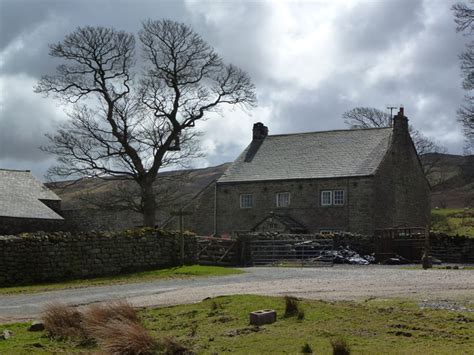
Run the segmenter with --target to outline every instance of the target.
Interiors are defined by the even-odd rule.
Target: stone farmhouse
[[[253,128],[253,138],[250,144],[220,178],[206,188],[184,208],[193,215],[185,217],[185,227],[202,235],[218,234],[223,235],[241,231],[322,232],[345,231],[372,235],[376,230],[397,227],[425,227],[429,224],[430,202],[430,186],[424,175],[421,164],[408,130],[408,120],[402,108],[394,118],[392,128],[354,129],[278,135],[268,135],[268,128],[261,123],[256,123]]]
[[[61,199],[53,192],[46,187],[32,175],[30,171],[24,171],[0,169],[0,235],[5,234],[14,234],[24,232],[57,230],[62,228],[63,218],[59,213],[61,204]]]

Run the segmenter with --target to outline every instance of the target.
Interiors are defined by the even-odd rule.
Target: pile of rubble
[[[343,264],[364,265],[375,264],[375,254],[361,255],[352,249],[348,246],[342,246],[338,249],[331,251],[327,251],[327,256],[332,257],[335,264]],[[397,255],[383,261],[382,264],[389,265],[397,265],[410,264],[411,261],[401,256]]]

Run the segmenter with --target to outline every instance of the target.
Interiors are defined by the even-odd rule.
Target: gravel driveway
[[[28,295],[16,295],[0,296],[0,323],[30,319],[37,317],[46,303],[58,301],[74,305],[82,305],[114,299],[126,299],[136,306],[156,306],[198,302],[207,297],[235,294],[281,295],[290,294],[305,298],[332,300],[357,300],[371,297],[384,298],[397,297],[434,300],[441,299],[474,299],[474,270],[407,270],[399,267],[374,265],[362,266],[337,265],[333,267],[313,268],[245,268],[246,273],[238,275],[180,280],[173,280],[73,289],[54,291]]]

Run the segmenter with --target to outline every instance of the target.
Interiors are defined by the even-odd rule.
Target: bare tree
[[[392,123],[391,115],[385,112],[375,108],[367,107],[357,107],[353,109],[342,114],[345,123],[353,128],[360,129],[368,128],[385,127],[390,127]]]
[[[390,114],[375,108],[367,107],[358,107],[344,113],[343,114],[343,118],[346,124],[350,125],[353,129],[375,128],[392,127],[392,118]],[[435,172],[439,162],[439,153],[443,153],[445,150],[410,125],[409,128],[409,132],[417,152],[421,159],[425,175],[427,177]],[[432,155],[427,159],[427,154]]]
[[[472,94],[474,87],[474,41],[471,40],[466,46],[466,50],[462,53],[459,56],[461,63],[461,71],[463,78],[462,86],[467,93],[464,99],[464,103],[457,112],[458,120],[462,123],[467,143],[466,151],[474,148],[474,97]],[[465,32],[466,35],[471,36],[474,29],[474,9],[463,3],[458,3],[452,6],[457,26],[457,32]],[[472,0],[470,4],[474,3]]]
[[[42,148],[47,152],[57,155],[58,164],[49,172],[59,177],[80,176],[134,180],[140,189],[139,210],[143,213],[145,226],[155,226],[156,196],[154,182],[160,169],[196,155],[195,141],[196,137],[195,124],[210,112],[215,112],[225,104],[252,107],[256,102],[254,86],[246,73],[232,65],[225,65],[220,57],[202,38],[186,25],[168,20],[150,21],[144,23],[139,35],[144,62],[140,72],[135,72],[135,40],[133,35],[110,28],[96,27],[79,28],[59,43],[50,46],[50,55],[65,61],[57,69],[55,74],[42,77],[35,89],[39,93],[50,94],[74,106],[67,122],[56,134],[48,136],[51,144]]]

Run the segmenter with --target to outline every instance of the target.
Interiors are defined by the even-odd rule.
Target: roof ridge
[[[27,170],[13,169],[0,168],[0,171],[4,171],[17,172],[31,172],[31,170]]]
[[[279,134],[269,135],[266,137],[292,136],[295,135],[305,135],[321,133],[343,132],[354,131],[360,131],[379,130],[383,130],[392,129],[392,127],[375,127],[373,128],[360,128],[346,129],[332,130],[322,131],[302,132],[291,133]]]

